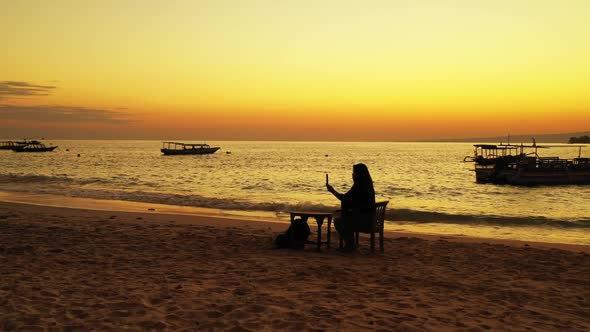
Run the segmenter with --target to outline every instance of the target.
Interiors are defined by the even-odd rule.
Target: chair
[[[356,230],[354,233],[356,245],[360,244],[359,243],[359,233],[366,233],[370,234],[370,244],[371,252],[375,252],[375,233],[379,232],[380,237],[379,241],[380,247],[380,252],[384,252],[384,219],[385,215],[386,207],[390,201],[379,201],[381,202],[376,202],[374,215],[371,218],[368,230]],[[340,248],[344,247],[343,246],[343,239],[340,239]]]

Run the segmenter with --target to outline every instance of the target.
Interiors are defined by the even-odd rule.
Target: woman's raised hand
[[[335,191],[334,189],[330,184],[326,183],[326,187],[329,192],[333,193]]]

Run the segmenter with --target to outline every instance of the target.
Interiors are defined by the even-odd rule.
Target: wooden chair
[[[385,215],[386,207],[390,201],[379,201],[381,202],[376,202],[374,215],[371,218],[370,224],[368,230],[358,230],[354,232],[355,240],[356,244],[359,245],[359,233],[366,233],[370,234],[370,244],[371,252],[375,252],[375,233],[379,232],[380,237],[379,241],[380,247],[380,252],[384,252],[384,219]],[[340,248],[344,247],[343,246],[343,239],[340,239]]]

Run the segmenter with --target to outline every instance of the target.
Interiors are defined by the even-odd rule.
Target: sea
[[[257,217],[287,221],[291,210],[310,210],[327,211],[339,208],[339,201],[327,191],[325,185],[326,174],[336,190],[346,192],[352,184],[352,166],[357,163],[367,164],[373,179],[377,200],[389,200],[385,219],[388,230],[459,236],[467,236],[590,245],[590,186],[576,185],[522,187],[476,183],[472,163],[462,163],[465,156],[473,156],[473,143],[374,142],[279,142],[257,141],[211,141],[205,143],[222,148],[213,155],[164,156],[160,151],[161,142],[146,140],[45,140],[59,147],[55,151],[43,153],[19,153],[0,149],[0,191],[17,195],[49,195],[67,198],[83,198],[139,202],[210,209],[221,215]],[[578,149],[560,147],[540,150],[542,156],[578,157]],[[583,157],[590,157],[590,147],[581,151]]]

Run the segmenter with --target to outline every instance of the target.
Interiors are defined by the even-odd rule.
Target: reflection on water
[[[106,198],[245,211],[249,214],[278,214],[296,208],[333,209],[338,203],[325,189],[325,174],[330,173],[330,183],[339,191],[346,191],[351,184],[351,170],[354,163],[362,162],[368,165],[374,179],[377,198],[391,200],[388,220],[407,220],[420,223],[416,228],[434,227],[440,230],[451,227],[484,229],[483,226],[513,227],[515,222],[523,226],[560,226],[587,235],[586,225],[590,225],[590,186],[518,187],[475,184],[472,164],[461,163],[463,157],[472,153],[472,145],[465,143],[342,143],[320,142],[207,142],[223,148],[215,154],[196,156],[162,156],[159,141],[52,141],[61,148],[51,153],[21,154],[0,150],[0,190],[55,194],[79,197]],[[539,152],[546,156],[577,157],[578,149],[553,148]],[[590,156],[590,148],[581,155]]]

